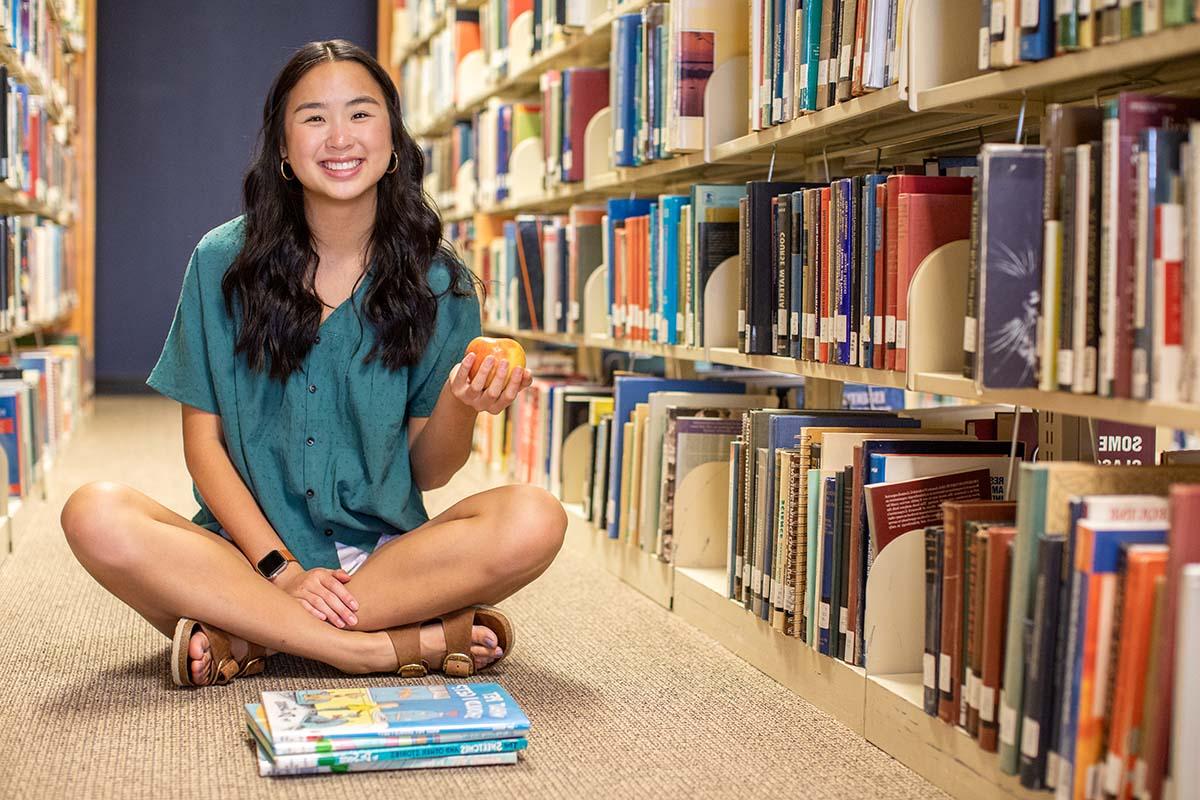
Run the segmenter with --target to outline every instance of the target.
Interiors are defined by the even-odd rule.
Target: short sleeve
[[[408,417],[427,417],[431,415],[452,367],[461,360],[470,341],[481,334],[479,302],[474,292],[462,297],[445,290],[439,298],[435,333],[420,361],[413,369],[414,383],[409,386]],[[435,283],[431,275],[431,284]]]
[[[218,406],[208,357],[207,338],[203,323],[203,309],[197,255],[194,251],[186,269],[178,305],[160,357],[146,382],[151,388],[179,402],[212,413],[218,413]]]

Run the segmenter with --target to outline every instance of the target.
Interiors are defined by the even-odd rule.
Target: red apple
[[[473,381],[487,356],[492,355],[497,363],[493,366],[493,370],[498,366],[498,362],[502,360],[507,361],[509,365],[509,374],[516,368],[526,366],[525,353],[521,345],[513,339],[481,336],[471,340],[465,352],[475,354],[476,358],[470,369],[468,376]]]

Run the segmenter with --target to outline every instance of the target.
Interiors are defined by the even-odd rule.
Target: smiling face
[[[333,61],[320,64],[308,71],[291,90],[286,103],[282,157],[286,158],[310,201],[324,198],[341,202],[357,200],[372,191],[389,166],[393,149],[390,120],[381,89],[366,68],[354,61]]]

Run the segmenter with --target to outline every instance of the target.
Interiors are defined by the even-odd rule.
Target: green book
[[[1192,0],[1165,0],[1162,12],[1163,14],[1163,27],[1183,25],[1191,22],[1193,17]]]
[[[1079,45],[1078,38],[1078,28],[1079,18],[1077,6],[1077,0],[1067,0],[1058,3],[1059,9],[1069,9],[1058,13],[1057,28],[1058,37],[1057,48],[1058,52],[1077,49]]]

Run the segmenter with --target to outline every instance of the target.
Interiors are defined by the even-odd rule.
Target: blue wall
[[[98,390],[138,389],[157,360],[178,299],[183,272],[193,247],[205,232],[240,213],[241,181],[257,136],[263,102],[272,79],[298,45],[311,40],[346,37],[373,53],[376,48],[376,3],[372,0],[206,0],[122,0],[98,3],[96,307],[96,377]]]

